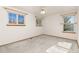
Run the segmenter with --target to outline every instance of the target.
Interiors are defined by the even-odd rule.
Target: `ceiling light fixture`
[[[40,11],[41,14],[46,14],[46,13],[45,9],[41,9],[41,13]]]

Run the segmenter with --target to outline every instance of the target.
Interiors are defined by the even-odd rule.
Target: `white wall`
[[[78,38],[77,42],[78,40],[78,46],[79,44],[79,7],[78,10],[77,17],[78,21],[77,21],[78,23],[77,28],[78,26],[77,30],[78,28],[77,38]]]
[[[49,35],[61,37],[71,39],[77,40],[77,35],[73,33],[64,33],[63,30],[63,25],[60,23],[63,23],[63,19],[61,15],[60,17],[60,14],[55,14],[57,15],[52,15],[45,18],[44,17],[42,24],[43,22],[43,29],[44,29],[43,33]]]
[[[36,27],[36,23],[35,20],[36,22],[35,16],[34,16],[31,14],[26,15],[26,19],[25,17],[26,22],[26,26],[7,26],[8,22],[8,16],[7,12],[4,8],[0,7],[0,45],[1,45],[13,42],[24,39],[28,38],[42,34],[42,27]]]

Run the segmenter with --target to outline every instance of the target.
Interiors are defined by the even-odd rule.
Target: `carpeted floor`
[[[0,52],[3,53],[46,53],[46,50],[57,43],[57,42],[62,41],[69,42],[73,43],[73,46],[70,52],[76,53],[74,52],[78,53],[79,51],[77,44],[77,42],[73,40],[69,39],[66,39],[57,37],[45,35],[41,35],[36,37],[35,37],[31,39],[28,39],[14,43],[6,45],[0,47]]]

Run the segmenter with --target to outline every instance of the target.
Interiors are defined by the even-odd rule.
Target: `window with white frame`
[[[67,15],[65,16],[64,17],[64,32],[75,32],[75,24],[76,16],[74,15]]]
[[[25,16],[28,14],[24,11],[12,8],[4,7],[6,10],[8,14],[7,13],[8,17],[8,24],[6,25],[11,26],[25,26]]]
[[[9,21],[8,25],[24,25],[24,21],[25,19],[24,15],[15,13],[13,12],[8,12],[8,17]]]

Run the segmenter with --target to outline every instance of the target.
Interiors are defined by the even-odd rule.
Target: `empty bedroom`
[[[0,53],[79,53],[79,30],[78,32],[79,28],[79,7],[73,6],[0,6]]]

